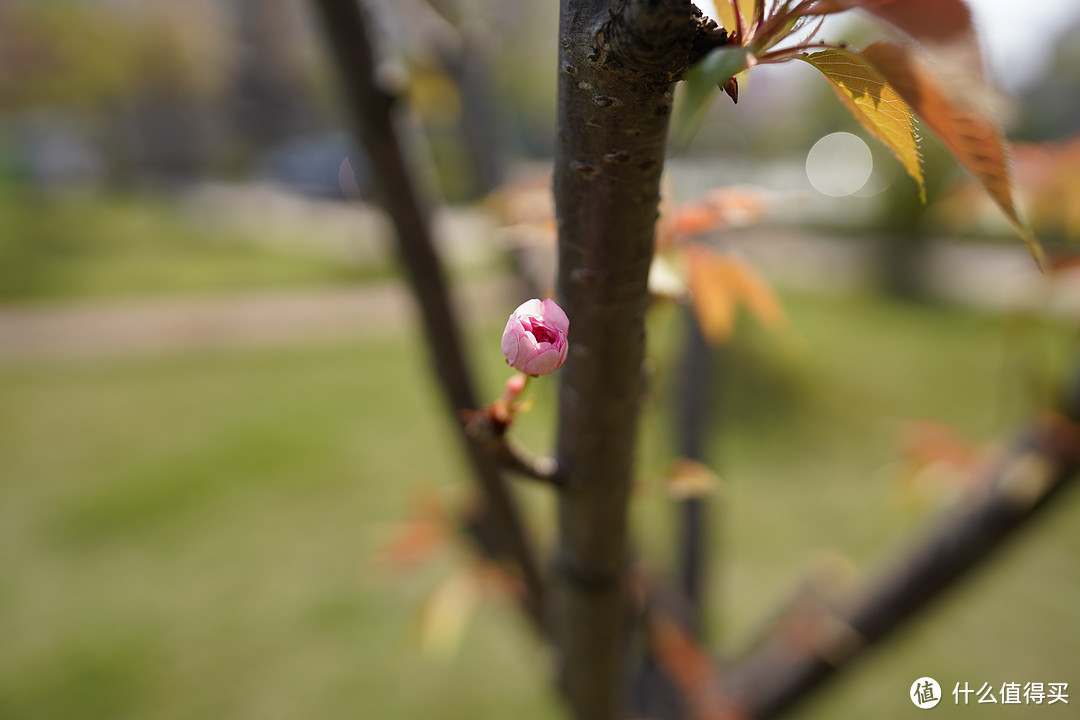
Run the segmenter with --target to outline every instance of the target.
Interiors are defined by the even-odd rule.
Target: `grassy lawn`
[[[232,292],[250,289],[345,284],[390,276],[389,261],[349,262],[339,258],[278,250],[254,237],[257,220],[245,226],[218,221],[209,222],[162,195],[124,195],[48,196],[7,186],[0,189],[0,303]],[[263,233],[279,232],[274,227],[265,227]]]
[[[338,344],[0,368],[0,719],[228,718],[232,720],[292,718],[557,718],[560,709],[548,692],[549,661],[508,607],[487,600],[455,655],[439,659],[423,654],[416,640],[415,615],[426,593],[456,565],[449,556],[402,578],[383,573],[372,560],[417,492],[429,487],[450,496],[461,486],[462,465],[413,335],[394,332]],[[898,500],[900,430],[908,419],[933,419],[952,424],[979,443],[1003,437],[1034,402],[1025,387],[1053,374],[1075,344],[1067,330],[958,311],[904,306],[867,298],[835,299],[796,296],[786,301],[800,338],[781,342],[749,327],[720,362],[728,376],[715,397],[719,415],[712,460],[725,480],[717,510],[714,630],[724,648],[738,650],[814,559],[838,551],[864,570],[896,548],[934,512],[935,497],[920,506]],[[1080,572],[1080,498],[1069,496],[1049,519],[918,625],[801,712],[802,718],[905,718],[919,712],[904,698],[913,679],[931,674],[950,691],[954,682],[1064,681],[1080,694]],[[643,434],[642,481],[634,518],[648,558],[663,563],[671,545],[670,508],[655,479],[669,459],[667,387],[676,366],[658,353],[654,402]],[[519,431],[538,450],[550,439],[554,381],[534,382],[538,402]],[[493,317],[474,338],[490,397],[507,375],[496,348],[501,323]],[[654,318],[652,338],[661,346],[677,344],[681,320],[670,308]],[[1002,717],[1030,717],[1032,710],[999,707],[967,710]],[[965,714],[948,697],[936,711],[946,717]],[[1068,717],[1069,707],[1039,708],[1038,717]],[[531,505],[545,505],[542,491],[527,491]],[[550,519],[535,518],[538,529],[550,530]]]

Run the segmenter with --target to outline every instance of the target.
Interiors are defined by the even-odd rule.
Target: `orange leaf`
[[[811,12],[835,12],[855,8],[862,10],[902,31],[918,42],[934,57],[939,78],[949,77],[945,86],[952,93],[988,95],[990,89],[985,82],[981,53],[969,10],[964,0],[826,0],[817,4]]]
[[[763,192],[751,188],[723,187],[708,191],[703,197],[705,203],[715,210],[726,226],[746,226],[759,219],[767,210],[768,202]]]
[[[649,640],[661,666],[682,693],[690,707],[691,717],[697,720],[735,720],[738,716],[723,701],[717,687],[718,677],[708,656],[702,649],[678,624],[666,617],[656,614],[649,621]]]
[[[722,218],[716,209],[707,205],[690,204],[677,207],[672,216],[670,229],[678,236],[684,237],[703,234],[716,230],[724,224]]]
[[[715,344],[730,338],[734,330],[737,305],[741,302],[761,324],[770,329],[776,329],[786,321],[786,316],[779,301],[768,285],[750,266],[733,257],[716,253],[701,245],[690,245],[686,252],[687,276],[693,307],[704,335],[709,342]]]
[[[958,430],[945,424],[930,421],[910,422],[905,429],[905,454],[909,461],[919,466],[935,463],[945,464],[959,471],[967,472],[973,469],[976,465],[981,453],[979,446],[969,440]]]
[[[757,220],[766,211],[766,201],[760,192],[751,189],[726,187],[711,190],[691,202],[681,203],[671,211],[662,210],[661,228],[658,232],[658,247],[667,248],[673,240],[713,232],[732,225],[743,226]]]
[[[377,561],[379,565],[390,571],[404,570],[422,563],[447,544],[449,535],[441,524],[422,520],[412,520],[402,527],[380,552]]]
[[[737,294],[752,315],[766,328],[777,329],[786,321],[786,315],[778,299],[770,287],[753,267],[729,256],[729,279],[733,284]]]
[[[898,498],[906,505],[914,509],[922,509],[931,501],[955,501],[959,493],[976,486],[983,477],[978,469],[985,452],[954,428],[943,424],[927,421],[918,421],[907,424],[904,429],[903,447],[903,463],[897,486]]]
[[[678,499],[687,499],[704,497],[715,491],[720,481],[714,472],[707,466],[700,462],[685,458],[681,458],[674,463],[667,473],[665,478],[666,488],[669,494]]]
[[[724,259],[700,245],[693,245],[686,249],[687,279],[691,294],[692,306],[703,333],[710,343],[716,344],[729,338],[734,329],[736,307],[734,294],[727,280],[727,267]]]
[[[398,525],[391,536],[376,554],[375,560],[378,566],[389,572],[404,571],[419,565],[450,545],[454,537],[446,508],[441,500],[433,494],[425,493],[413,498],[408,519]]]
[[[1030,252],[1040,267],[1044,267],[1044,255],[1040,244],[1020,219],[1012,197],[1012,185],[1003,138],[995,122],[979,110],[948,95],[928,70],[905,47],[880,41],[868,47],[859,54],[881,74],[914,111],[938,136],[954,156],[982,185],[1027,245]]]
[[[953,41],[960,36],[973,33],[970,11],[962,0],[823,0],[814,5],[806,14],[811,15],[835,13],[850,9],[861,9],[893,25],[917,40],[933,42]]]

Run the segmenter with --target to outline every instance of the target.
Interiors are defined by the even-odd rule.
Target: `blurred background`
[[[549,690],[550,660],[448,528],[469,499],[456,441],[432,383],[409,299],[397,280],[384,217],[366,200],[379,184],[349,136],[336,81],[310,8],[300,0],[0,0],[0,718],[557,718],[561,709]],[[1069,1],[971,1],[1010,136],[1021,205],[1061,272],[1042,277],[998,213],[929,136],[923,144],[929,200],[925,207],[900,165],[849,118],[825,81],[802,63],[760,68],[742,81],[739,106],[721,96],[694,139],[672,147],[665,200],[669,218],[712,197],[707,221],[677,227],[758,272],[790,321],[776,332],[744,316],[715,352],[709,461],[722,479],[715,511],[712,635],[725,652],[740,652],[811,568],[826,568],[832,584],[856,583],[929,521],[948,510],[1013,429],[1052,400],[1077,360],[1080,285],[1074,257],[1080,229],[1080,11]],[[556,11],[550,4],[473,0],[372,1],[387,80],[406,94],[413,160],[437,206],[435,227],[454,279],[485,396],[494,398],[508,373],[496,345],[508,311],[550,285],[552,228],[548,178],[554,128]],[[987,570],[796,715],[808,718],[908,717],[911,680],[929,674],[942,683],[1067,682],[1080,694],[1080,504],[1071,496]],[[668,566],[673,545],[670,490],[661,479],[673,456],[672,404],[686,322],[679,302],[658,301],[651,322],[652,400],[644,432],[635,526],[646,561]],[[538,451],[550,447],[556,380],[534,382],[535,405],[518,431]],[[524,489],[537,535],[551,537],[550,497]],[[866,40],[868,26],[848,21],[829,27],[829,39]],[[1080,699],[1033,712],[1064,718]],[[997,706],[994,715],[1029,718],[1032,709]],[[961,714],[947,696],[938,713]]]

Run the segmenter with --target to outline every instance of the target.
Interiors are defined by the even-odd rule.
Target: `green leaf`
[[[745,47],[721,47],[708,54],[705,58],[686,73],[681,103],[674,134],[677,144],[682,145],[692,139],[704,118],[718,87],[723,87],[737,74],[748,68],[750,53]]]
[[[867,62],[857,55],[839,48],[832,48],[800,58],[820,71],[833,87],[844,104],[865,128],[888,147],[919,186],[921,200],[925,203],[926,197],[914,117],[911,109],[903,99]]]

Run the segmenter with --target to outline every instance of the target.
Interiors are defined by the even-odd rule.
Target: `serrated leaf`
[[[932,53],[939,65],[938,72],[951,74],[954,81],[954,90],[961,91],[973,86],[977,88],[984,83],[981,53],[969,8],[963,0],[823,0],[812,7],[809,14],[831,13],[851,9],[859,9],[898,29],[920,43],[922,47]]]
[[[703,121],[712,100],[717,95],[717,88],[726,85],[735,75],[747,69],[750,57],[746,48],[725,46],[714,50],[687,72],[684,78],[682,97],[674,135],[677,145],[689,142]]]
[[[840,48],[832,48],[800,58],[820,71],[830,83],[844,104],[862,125],[889,148],[918,185],[921,199],[925,203],[926,195],[914,119],[909,105],[885,81],[875,70],[856,54]]]
[[[1013,199],[1011,175],[1004,141],[996,123],[980,109],[946,93],[930,71],[906,48],[892,43],[881,42],[870,45],[859,54],[869,63],[910,106],[913,110],[935,133],[954,157],[977,179],[1004,214],[1041,268],[1046,265],[1042,246],[1020,218]]]

